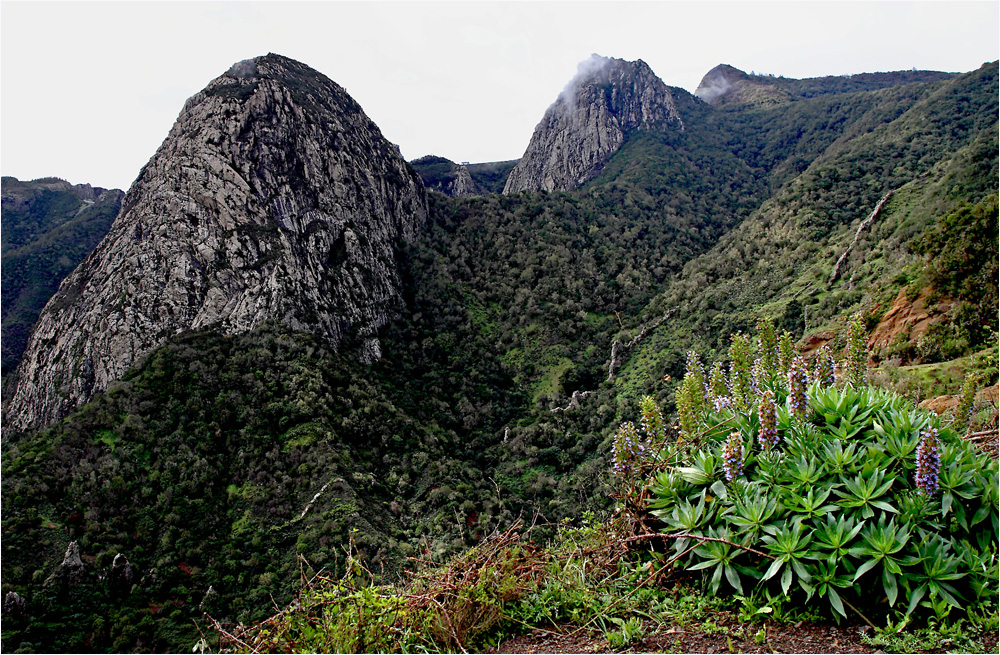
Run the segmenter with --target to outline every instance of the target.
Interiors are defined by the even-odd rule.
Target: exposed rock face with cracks
[[[402,240],[410,240],[427,218],[426,194],[418,177],[344,89],[319,73],[293,60],[272,54],[238,63],[187,102],[172,130],[133,185],[108,236],[64,282],[37,322],[17,375],[16,388],[6,411],[11,425],[24,429],[40,427],[56,420],[122,376],[135,362],[178,332],[206,327],[237,334],[274,320],[291,329],[321,335],[337,346],[347,344],[363,362],[380,358],[377,330],[391,318],[403,300],[393,248]]]
[[[578,73],[549,108],[536,128],[523,157],[511,172],[504,189],[504,194],[538,190],[551,191],[570,190],[576,188],[598,174],[608,160],[622,145],[629,134],[638,129],[684,129],[670,90],[642,60],[632,62],[592,55],[590,59],[580,64]]]

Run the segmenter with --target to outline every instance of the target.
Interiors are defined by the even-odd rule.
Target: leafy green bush
[[[813,381],[804,392],[804,412],[798,390],[803,368],[793,362],[787,377],[757,362],[750,385],[755,399],[744,412],[711,391],[684,443],[673,444],[663,457],[684,465],[666,465],[651,479],[649,509],[658,517],[680,563],[690,570],[702,570],[713,594],[725,586],[742,595],[750,595],[752,587],[791,601],[822,599],[835,618],[846,617],[849,608],[864,617],[897,611],[908,617],[916,612],[942,619],[954,610],[963,611],[997,595],[998,559],[998,466],[950,428],[897,395],[863,386],[829,386]],[[745,386],[745,361],[731,367],[740,386]],[[743,343],[747,337],[734,337],[734,343]]]

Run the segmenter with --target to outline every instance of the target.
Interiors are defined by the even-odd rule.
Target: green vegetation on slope
[[[903,398],[846,380],[834,387],[832,365],[808,386],[800,361],[781,361],[765,346],[763,334],[755,343],[734,334],[733,353],[740,342],[765,365],[751,370],[749,358],[734,359],[729,389],[738,390],[737,376],[755,380],[744,397],[706,395],[698,355],[690,353],[685,382],[693,382],[692,419],[679,435],[665,427],[659,408],[648,398],[643,401],[641,430],[624,423],[616,436],[613,460],[621,503],[613,522],[559,528],[546,547],[520,539],[515,527],[492,536],[441,566],[419,571],[404,583],[373,584],[374,576],[356,559],[342,579],[311,570],[296,601],[257,627],[212,625],[222,647],[240,652],[443,652],[478,650],[519,632],[564,627],[601,634],[613,651],[640,643],[649,631],[706,619],[711,606],[735,609],[742,624],[731,636],[743,640],[746,626],[755,622],[860,619],[877,629],[871,643],[946,637],[974,650],[996,620],[998,525],[997,464],[936,417],[918,410]],[[693,602],[669,578],[696,575],[707,600]],[[851,351],[864,352],[864,329],[856,329]],[[710,619],[692,629],[730,634]],[[863,376],[863,368],[844,365],[845,375]],[[934,626],[900,634],[907,624]],[[873,621],[891,626],[882,633]]]
[[[21,182],[10,176],[2,179],[3,206],[2,284],[2,356],[0,368],[5,376],[12,372],[20,360],[32,326],[46,303],[55,292],[63,278],[76,267],[107,233],[120,208],[121,191],[108,191],[96,202],[61,180],[49,179]]]
[[[996,224],[989,210],[997,179],[997,123],[989,117],[997,111],[997,67],[996,63],[923,92],[917,102],[893,120],[847,134],[833,143],[802,172],[777,191],[753,216],[722,237],[710,251],[688,262],[643,313],[654,317],[676,306],[685,310],[642,343],[624,370],[619,384],[634,398],[651,390],[648,383],[667,372],[678,378],[672,354],[695,346],[715,362],[725,347],[725,334],[751,328],[759,315],[768,315],[797,338],[810,333],[839,332],[846,316],[864,306],[875,323],[901,289],[917,277],[927,264],[922,254],[923,233],[958,210],[970,227],[947,231],[962,249],[996,251]],[[965,350],[949,353],[956,357],[982,347],[989,333],[974,329],[967,335]],[[984,274],[970,279],[980,297],[991,298],[988,267]],[[888,191],[894,192],[870,227],[859,232],[858,228]],[[981,315],[971,311],[972,321],[955,311],[948,321],[969,326]],[[837,280],[830,281],[833,268],[854,239]],[[971,244],[970,237],[982,233],[983,244]],[[984,307],[981,314],[989,317],[990,307]],[[954,114],[955,124],[944,118]]]

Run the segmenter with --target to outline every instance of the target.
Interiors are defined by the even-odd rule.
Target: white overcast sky
[[[493,2],[0,2],[0,170],[23,180],[55,175],[76,183],[127,189],[166,135],[186,99],[240,60],[275,51],[319,70],[346,88],[408,160],[432,153],[457,161],[481,162],[519,158],[537,122],[582,61],[592,53],[647,62],[665,83],[694,91],[704,73],[721,62],[741,69],[798,78],[913,68],[965,72],[1000,57],[1000,2],[983,2]]]

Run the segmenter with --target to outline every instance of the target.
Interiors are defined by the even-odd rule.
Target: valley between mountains
[[[998,63],[963,73],[904,71],[799,80],[745,73],[723,64],[708,72],[695,94],[667,85],[644,63],[593,55],[542,116],[519,161],[459,163],[431,155],[407,162],[341,86],[301,62],[270,54],[237,63],[185,103],[172,129],[126,193],[62,181],[3,178],[3,308],[2,645],[5,652],[190,652],[192,646],[241,650],[481,650],[531,628],[587,630],[611,650],[640,649],[654,614],[712,624],[749,645],[753,621],[911,621],[964,626],[971,640],[996,613],[996,484],[998,265]],[[757,389],[791,408],[793,359],[809,366],[812,419],[777,414],[790,462],[797,437],[828,429],[870,459],[840,469],[828,501],[777,510],[783,527],[720,533],[706,523],[684,529],[727,542],[802,530],[803,522],[843,516],[883,532],[904,524],[914,552],[901,564],[822,564],[818,556],[764,576],[744,541],[714,569],[681,558],[657,572],[678,541],[652,547],[654,533],[682,530],[671,502],[737,502],[723,460],[728,439],[703,417],[723,416],[752,446],[766,424],[755,400],[740,411],[738,365],[743,339]],[[918,442],[933,425],[960,480],[939,493],[934,510],[915,508]],[[622,477],[622,424],[639,418],[658,454]],[[883,500],[849,504],[854,475],[890,480]],[[831,597],[858,600],[866,572],[889,597],[851,613]],[[572,576],[559,565],[600,572],[608,586],[552,587]],[[876,437],[911,410],[899,456]],[[819,365],[834,357],[841,405],[820,389]],[[742,606],[683,608],[695,589]],[[511,585],[498,593],[474,571],[493,571]],[[927,574],[931,548],[956,568]],[[480,605],[456,605],[463,583]],[[701,467],[684,488],[668,477]],[[285,608],[291,623],[257,624]],[[780,373],[764,374],[781,341]],[[700,374],[698,401],[684,388]],[[766,469],[747,459],[747,477]],[[811,599],[818,610],[795,615]]]

